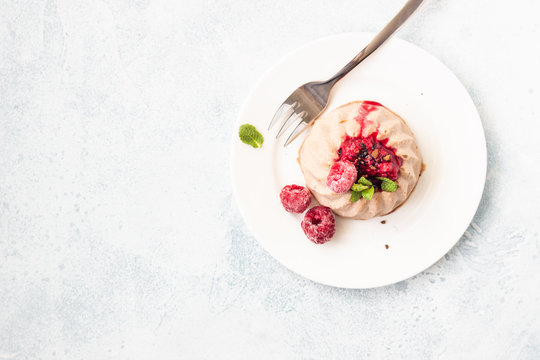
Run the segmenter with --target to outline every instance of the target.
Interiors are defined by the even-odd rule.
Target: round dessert
[[[358,219],[368,219],[390,213],[404,202],[414,189],[421,173],[422,159],[413,134],[404,121],[396,114],[381,104],[371,101],[356,101],[341,106],[325,114],[315,122],[300,149],[298,160],[308,188],[321,205],[327,206],[340,216]],[[366,191],[354,194],[351,189]],[[354,165],[356,172],[352,171],[350,164]]]

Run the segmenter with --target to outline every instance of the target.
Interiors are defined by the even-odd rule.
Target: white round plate
[[[389,215],[365,221],[336,217],[336,233],[333,240],[323,245],[312,244],[305,236],[300,225],[303,215],[290,214],[283,209],[279,197],[280,188],[288,184],[305,184],[296,159],[303,137],[284,148],[285,135],[276,141],[277,128],[267,131],[269,122],[283,100],[297,87],[306,82],[328,79],[372,39],[373,33],[351,33],[321,39],[304,46],[285,57],[261,79],[247,99],[237,124],[252,123],[266,138],[262,148],[255,149],[241,142],[235,133],[232,149],[232,174],[234,191],[241,212],[249,228],[260,243],[271,255],[289,269],[316,282],[343,288],[370,288],[391,284],[408,278],[426,269],[448,252],[463,234],[473,217],[482,195],[486,171],[486,149],[484,133],[478,113],[466,90],[452,72],[434,57],[418,47],[400,39],[392,38],[335,86],[328,110],[354,100],[372,100],[380,102],[402,117],[414,133],[426,167],[414,191],[405,204]]]

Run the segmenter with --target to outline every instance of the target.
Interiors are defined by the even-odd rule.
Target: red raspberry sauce
[[[370,112],[377,110],[378,108],[382,106],[383,105],[379,103],[374,101],[363,101],[358,110],[358,114],[355,118],[355,120],[359,122],[360,126],[360,130],[359,135],[363,135],[366,122],[367,122],[367,116],[368,116]]]
[[[362,176],[375,177],[385,177],[395,181],[399,176],[399,171],[403,162],[402,158],[396,155],[396,149],[387,145],[388,139],[377,140],[378,129],[367,136],[363,135],[369,113],[377,109],[382,105],[376,102],[370,101],[364,101],[358,110],[358,115],[355,119],[360,123],[360,131],[358,136],[354,137],[347,135],[343,141],[338,151],[338,158],[334,161],[347,161],[354,164],[358,173],[358,177]]]

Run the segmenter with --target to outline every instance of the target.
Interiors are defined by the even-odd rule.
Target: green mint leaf
[[[353,184],[351,189],[355,192],[360,192],[364,190],[369,188],[369,186],[360,184]]]
[[[363,176],[359,179],[358,179],[357,183],[362,185],[371,186],[373,185],[368,179]]]
[[[399,185],[395,182],[387,178],[383,177],[378,177],[376,178],[382,181],[381,185],[381,189],[384,191],[389,192],[394,192],[397,190],[398,186]]]
[[[253,125],[247,124],[242,124],[239,129],[239,136],[242,142],[246,144],[250,145],[255,148],[259,148],[263,143],[264,139],[262,135],[257,130]]]
[[[370,188],[365,190],[361,192],[361,196],[365,199],[367,200],[371,200],[373,196],[374,192],[374,188],[372,185]]]
[[[389,192],[394,192],[397,190],[398,186],[396,182],[389,180],[391,181],[383,181],[381,185],[381,189],[384,191]]]
[[[350,197],[350,201],[352,202],[356,202],[357,201],[362,197],[361,192],[359,192],[353,191]]]

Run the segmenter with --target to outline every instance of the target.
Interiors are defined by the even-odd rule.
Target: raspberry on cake
[[[365,137],[360,134],[354,137],[346,136],[338,152],[338,160],[335,164],[341,163],[345,159],[355,165],[358,174],[366,175],[370,177],[385,177],[393,180],[397,180],[400,168],[404,160],[397,155],[395,149],[387,145],[388,138],[377,140],[378,132],[376,131]],[[357,148],[358,152],[352,156],[346,152],[346,157],[343,156],[343,149],[347,150],[353,147]]]
[[[352,185],[356,182],[357,176],[357,170],[354,164],[348,161],[336,161],[330,169],[329,174],[327,178],[327,185],[330,189],[336,193],[342,193],[346,192],[351,189]]]
[[[390,213],[405,201],[416,186],[422,167],[422,159],[413,134],[404,121],[398,115],[379,103],[371,101],[355,101],[339,107],[324,114],[315,122],[300,149],[298,160],[308,188],[321,205],[329,207],[338,215],[357,219],[368,219]],[[355,180],[364,177],[372,183],[376,191],[370,199],[362,198],[357,201],[351,201],[351,192],[352,166],[355,170]],[[395,181],[397,188],[394,192],[380,191],[383,178]]]

